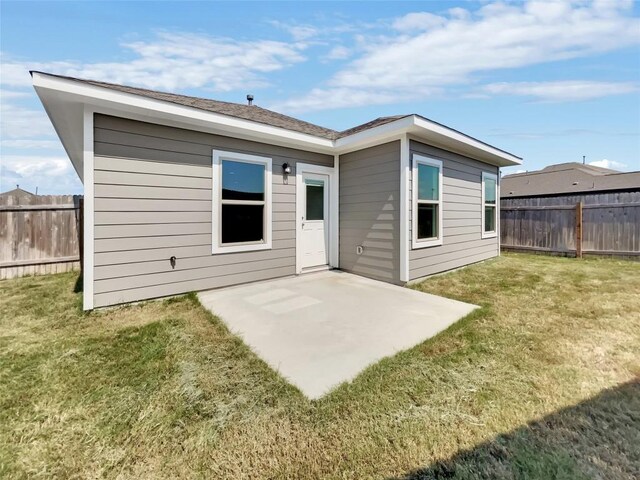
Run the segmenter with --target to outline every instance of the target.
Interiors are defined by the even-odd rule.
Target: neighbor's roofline
[[[330,154],[339,154],[381,143],[408,133],[432,141],[436,145],[481,157],[481,161],[499,166],[519,165],[523,162],[521,158],[444,125],[415,114],[409,115],[388,123],[364,130],[333,140],[266,124],[183,105],[167,101],[115,90],[100,86],[37,71],[30,71],[33,81],[33,85],[44,104],[47,90],[57,92],[57,100],[67,100],[91,106],[97,109],[117,110],[134,115],[150,117],[148,121],[159,120],[179,120],[181,124],[199,127],[204,130],[213,129],[229,134],[244,135],[256,141],[268,142]]]
[[[500,196],[501,199],[533,198],[552,197],[572,196],[586,194],[596,194],[616,192],[633,192],[638,191],[638,187],[628,186],[622,186],[618,187],[609,187],[600,189],[596,188],[584,189],[580,189],[573,191],[542,193],[515,194],[511,195],[503,192],[507,191],[501,187]],[[632,172],[624,172],[627,173],[634,173]]]

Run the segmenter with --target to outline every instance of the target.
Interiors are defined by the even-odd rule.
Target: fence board
[[[541,252],[579,256],[581,251],[589,255],[605,255],[640,259],[640,192],[606,192],[604,193],[547,197],[515,198],[501,199],[500,223],[501,245],[504,249]],[[582,215],[576,215],[577,203],[582,203]],[[578,227],[580,218],[582,219],[580,233]],[[577,244],[577,237],[581,237],[581,243]]]
[[[80,252],[80,196],[66,195],[47,196],[39,195],[6,195],[0,195],[0,279],[32,274],[55,273],[79,268]]]

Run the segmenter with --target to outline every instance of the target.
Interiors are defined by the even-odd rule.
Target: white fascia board
[[[427,143],[465,155],[496,166],[522,165],[522,159],[514,155],[491,146],[473,138],[432,121],[426,120],[415,115],[411,115],[392,122],[357,133],[337,140],[335,146],[338,153],[342,154],[394,140],[406,134],[410,134],[417,139],[421,139]]]
[[[279,140],[278,144],[325,153],[333,153],[334,142],[331,140],[268,125],[210,112],[195,108],[149,98],[65,79],[50,76],[33,72],[33,84],[36,89],[46,89],[69,95],[69,100],[99,108],[102,107],[140,115],[147,115],[157,121],[160,118],[179,121],[184,124],[236,135],[240,135],[271,143]]]
[[[478,158],[483,161],[498,166],[522,165],[522,159],[514,155],[487,144],[464,134],[439,124],[420,117],[414,116],[416,131],[412,132],[418,135],[423,134],[427,134],[427,136],[441,137],[447,144],[449,140],[460,146],[460,149],[464,151],[468,150],[472,158]]]

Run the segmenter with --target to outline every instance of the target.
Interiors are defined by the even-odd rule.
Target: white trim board
[[[411,176],[412,202],[411,206],[412,212],[412,221],[411,225],[412,237],[412,249],[419,249],[443,245],[443,239],[444,235],[443,228],[443,161],[414,153],[412,155],[412,171]],[[418,190],[419,188],[418,165],[420,163],[438,168],[438,198],[437,202],[438,208],[438,236],[432,239],[418,239]]]
[[[400,140],[400,203],[399,207],[400,211],[400,230],[399,239],[400,243],[399,248],[400,267],[399,278],[401,282],[409,282],[409,250],[410,246],[409,235],[409,218],[410,212],[409,195],[410,159],[410,143],[407,135],[403,135]]]
[[[334,188],[331,189],[331,200],[333,206],[331,218],[331,227],[336,236],[333,239],[335,243],[330,253],[330,265],[334,268],[339,268],[339,214],[340,216],[339,201],[340,169],[339,167],[340,163],[339,155],[335,154],[334,157]]]
[[[301,248],[302,220],[304,208],[303,201],[304,196],[302,191],[304,183],[302,180],[303,173],[320,174],[329,176],[329,244],[329,267],[338,268],[339,262],[338,213],[339,207],[338,177],[336,173],[336,167],[330,167],[301,163],[297,163],[295,168],[296,182],[296,219],[295,223],[296,231],[296,274],[302,273]]]
[[[498,182],[498,175],[482,171],[481,180],[481,238],[483,239],[494,238],[498,236],[499,222],[499,206],[500,200]],[[485,185],[485,179],[491,179],[495,181],[496,188],[495,189],[496,198],[495,211],[495,230],[490,232],[485,232],[485,202],[486,198]]]
[[[91,108],[85,107],[83,113],[83,168],[84,190],[84,199],[83,254],[83,310],[93,310],[94,302],[94,253],[95,247],[94,230],[94,218],[95,214],[94,207],[94,113]]]

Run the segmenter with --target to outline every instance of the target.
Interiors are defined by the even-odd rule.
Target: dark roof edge
[[[529,198],[552,197],[563,197],[575,195],[592,194],[596,194],[614,192],[620,192],[627,191],[631,192],[636,191],[640,191],[640,187],[622,187],[618,188],[595,189],[568,192],[556,193],[533,194],[523,195],[507,195],[505,196],[501,194],[500,198],[503,199]]]

